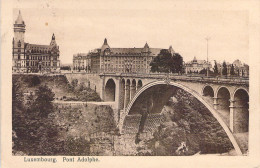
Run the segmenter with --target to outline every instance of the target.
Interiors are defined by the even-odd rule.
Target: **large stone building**
[[[195,56],[193,60],[186,63],[185,64],[185,70],[186,74],[189,73],[199,73],[201,70],[209,68],[210,70],[212,67],[211,63],[204,60],[197,60]]]
[[[26,43],[24,40],[25,30],[25,23],[22,18],[21,12],[19,10],[19,14],[14,24],[14,36],[12,44],[12,70],[14,73],[18,73],[41,72],[52,72],[59,71],[60,64],[59,57],[60,52],[59,51],[59,47],[56,43],[55,39],[55,35],[53,33],[51,40],[50,45],[42,45]]]
[[[248,77],[249,77],[249,66],[246,64],[241,62],[241,61],[237,59],[238,60],[236,60],[232,63],[234,67],[235,75],[239,76]]]
[[[246,64],[241,62],[241,61],[237,59],[238,60],[236,60],[232,63],[226,62],[227,68],[227,76],[236,76],[245,77],[249,77],[249,66]],[[223,68],[223,63],[221,64],[222,63],[217,63],[218,71],[219,71],[221,76],[224,74],[222,74]],[[234,73],[233,75],[231,74],[232,64],[234,68]]]
[[[126,73],[149,73],[151,68],[150,63],[154,57],[155,57],[159,54],[162,49],[163,48],[150,48],[148,44],[146,43],[143,48],[111,48],[108,44],[107,39],[105,39],[103,44],[101,48],[96,49],[88,54],[91,58],[91,71],[95,73],[103,72],[107,73],[111,72]],[[173,48],[170,46],[169,48],[169,52],[173,54],[174,52]]]
[[[73,57],[73,71],[79,71],[88,72],[86,73],[91,72],[91,58],[89,54],[85,53],[77,53],[79,54],[74,54]]]

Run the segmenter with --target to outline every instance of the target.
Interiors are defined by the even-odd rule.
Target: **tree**
[[[219,71],[218,73],[218,67],[216,61],[213,62],[215,63],[214,66],[213,70],[215,75],[218,75]]]
[[[47,117],[49,113],[51,113],[53,110],[53,106],[52,102],[54,99],[55,94],[52,91],[52,90],[45,85],[44,86],[40,86],[36,92],[36,98],[34,104],[33,102],[33,107],[34,111],[38,111],[40,116],[43,117]]]
[[[224,60],[222,67],[223,67],[222,72],[223,75],[227,75],[227,66],[225,61]]]
[[[21,151],[27,155],[53,155],[64,154],[64,143],[59,139],[58,134],[61,128],[55,124],[53,115],[47,115],[54,112],[53,107],[51,102],[54,98],[54,93],[46,86],[40,86],[36,91],[34,102],[27,107],[23,106],[24,102],[22,89],[19,84],[22,81],[15,80],[13,77],[13,88],[12,86],[13,94],[12,98],[13,100],[12,117],[13,139],[14,144],[13,147],[13,153]]]
[[[182,56],[178,53],[174,53],[172,58],[173,66],[171,66],[171,72],[178,73],[182,73],[183,69],[183,60]]]
[[[71,83],[72,88],[75,89],[76,88],[78,84],[78,80],[77,79],[73,79]]]
[[[230,75],[233,75],[231,76],[235,75],[234,65],[232,63],[230,71]]]
[[[207,69],[203,68],[205,69],[202,69],[200,72],[199,70],[199,74],[207,74]],[[209,75],[214,74],[214,72],[210,70],[209,71]]]
[[[168,73],[170,72],[177,73],[182,72],[183,63],[183,59],[181,55],[177,53],[173,54],[173,55],[166,49],[162,49],[159,54],[155,57],[151,63],[150,64],[152,73],[153,72],[164,72]]]
[[[28,84],[31,86],[36,86],[40,84],[41,82],[38,76],[34,76],[31,78],[31,82]]]

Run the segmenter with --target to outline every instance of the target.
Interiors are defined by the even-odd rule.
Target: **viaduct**
[[[113,102],[113,106],[115,113],[115,118],[121,133],[137,133],[141,130],[143,132],[150,132],[156,128],[160,123],[162,119],[160,112],[161,112],[164,106],[176,90],[181,89],[192,95],[202,103],[212,114],[220,124],[227,134],[233,145],[238,155],[242,153],[233,135],[234,134],[248,132],[249,122],[249,80],[241,78],[214,78],[204,77],[184,76],[173,74],[147,74],[113,73],[102,73],[97,75],[88,75],[87,80],[91,81],[96,90],[100,95],[102,100],[106,102]],[[72,80],[76,74],[66,74],[68,80]],[[84,74],[79,74],[83,80]],[[144,115],[146,119],[143,121]]]

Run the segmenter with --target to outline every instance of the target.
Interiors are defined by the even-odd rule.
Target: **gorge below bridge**
[[[165,74],[161,73],[157,74],[104,73],[98,74],[66,74],[68,80],[70,81],[76,78],[80,81],[88,81],[90,86],[97,91],[104,102],[112,102],[116,121],[120,130],[121,134],[129,133],[148,132],[152,132],[156,127],[160,125],[162,119],[161,112],[164,106],[178,89],[181,89],[190,94],[200,101],[211,113],[219,123],[227,134],[238,155],[242,154],[241,150],[234,135],[238,133],[247,133],[249,126],[249,80],[244,78],[231,78],[196,76],[185,76],[173,74]]]

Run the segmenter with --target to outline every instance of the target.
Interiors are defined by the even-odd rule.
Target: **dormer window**
[[[106,50],[105,48],[104,54],[105,56],[110,55],[110,51],[108,47]]]

